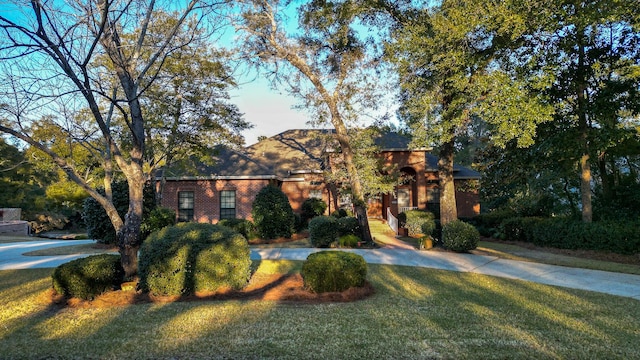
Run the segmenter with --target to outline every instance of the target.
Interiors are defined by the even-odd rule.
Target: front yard
[[[145,358],[168,359],[205,358],[285,358],[296,359],[319,358],[440,358],[448,359],[529,358],[543,359],[564,358],[640,358],[640,303],[632,299],[478,275],[409,267],[370,265],[369,278],[377,293],[361,301],[350,303],[302,304],[258,300],[236,301],[202,301],[85,308],[61,307],[50,302],[51,269],[0,271],[0,357],[4,359],[79,358]],[[301,263],[288,261],[262,261],[258,274],[298,272]]]

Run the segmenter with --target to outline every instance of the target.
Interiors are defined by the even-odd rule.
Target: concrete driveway
[[[474,273],[540,283],[550,285],[593,291],[632,298],[640,300],[640,275],[634,275],[550,265],[502,259],[491,256],[430,251],[419,251],[395,247],[370,250],[359,249],[345,250],[362,255],[368,263],[424,267],[453,271]],[[93,243],[93,240],[48,240],[0,244],[0,270],[36,268],[52,268],[77,258],[89,255],[81,254],[58,256],[24,256],[23,253],[51,247]],[[321,250],[306,248],[273,248],[263,249],[253,248],[251,258],[255,260],[305,260],[309,254]]]

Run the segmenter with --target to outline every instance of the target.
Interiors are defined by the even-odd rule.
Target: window
[[[220,193],[220,219],[232,219],[236,217],[236,190],[222,190]]]
[[[185,222],[192,221],[194,217],[194,191],[183,191],[178,193],[178,222]]]
[[[320,189],[313,189],[309,191],[309,198],[323,199],[322,198],[322,190]]]

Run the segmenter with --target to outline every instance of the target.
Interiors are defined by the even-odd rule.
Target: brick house
[[[322,198],[328,205],[328,214],[340,207],[349,206],[348,198],[340,196],[335,185],[326,183],[324,173],[331,170],[331,164],[337,153],[332,145],[330,130],[289,130],[239,150],[221,149],[210,167],[202,164],[191,170],[197,175],[185,175],[179,171],[167,169],[163,177],[157,180],[162,206],[175,209],[179,220],[215,223],[224,218],[240,218],[251,219],[252,204],[257,193],[265,186],[272,184],[278,186],[288,197],[294,212],[300,212],[302,203],[309,198]],[[400,172],[399,180],[394,193],[381,195],[369,201],[369,217],[386,217],[387,209],[395,215],[406,209],[437,209],[439,200],[437,170],[437,158],[424,149],[408,149],[409,139],[390,132],[375,141],[381,149],[380,154],[385,165],[392,165]],[[480,177],[477,172],[457,165],[454,170],[458,213],[460,217],[471,217],[478,214],[480,209],[477,183]]]

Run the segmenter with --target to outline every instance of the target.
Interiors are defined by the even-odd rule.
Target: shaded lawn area
[[[0,357],[4,359],[21,358],[157,358],[282,358],[287,359],[328,358],[424,358],[447,359],[529,358],[542,359],[565,358],[640,358],[640,302],[633,299],[479,275],[410,267],[370,265],[368,279],[376,288],[376,294],[362,301],[351,303],[309,304],[281,303],[260,300],[240,301],[205,301],[134,305],[105,308],[70,308],[48,304],[51,269],[0,271]],[[302,263],[289,261],[262,261],[258,274],[298,272]]]

